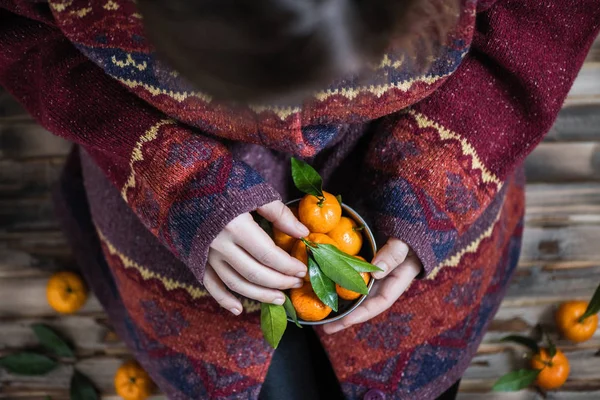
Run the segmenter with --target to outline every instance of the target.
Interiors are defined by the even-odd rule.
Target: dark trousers
[[[278,348],[275,352],[258,400],[344,400],[340,386],[325,352],[313,329],[307,326],[301,329],[289,323],[285,334]],[[441,396],[437,400],[452,400],[456,399],[459,383],[458,382]]]

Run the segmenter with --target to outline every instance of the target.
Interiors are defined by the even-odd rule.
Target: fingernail
[[[343,327],[338,325],[339,326],[332,327],[334,328],[329,328],[327,331],[328,334],[333,334],[338,332],[343,329]]]
[[[286,300],[282,297],[277,297],[273,302],[273,304],[278,305],[283,305],[285,301]]]
[[[310,234],[310,232],[307,227],[305,227],[302,223],[298,222],[296,222],[296,227],[298,230],[298,231],[302,233],[302,236],[306,236]]]
[[[303,286],[303,282],[298,282],[300,283],[296,283],[293,287],[294,288],[299,288]]]
[[[386,263],[382,261],[377,261],[379,262],[374,263],[374,265],[382,269],[384,271],[377,272],[375,272],[371,275],[377,279],[381,278],[383,276],[383,272],[387,271],[388,267]]]
[[[298,273],[295,276],[299,278],[302,278],[306,276],[306,271],[302,271]]]
[[[241,314],[241,310],[240,310],[236,308],[231,308],[229,311],[235,315],[236,315],[236,316]]]

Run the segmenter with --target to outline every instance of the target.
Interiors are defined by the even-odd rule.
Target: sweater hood
[[[456,27],[450,32],[447,44],[439,49],[438,55],[425,72],[416,73],[413,64],[400,49],[389,49],[380,62],[365,75],[342,79],[319,91],[295,106],[276,106],[265,104],[235,104],[215,100],[208,94],[197,91],[174,70],[158,59],[152,46],[145,37],[141,15],[137,11],[133,0],[50,0],[49,3],[58,26],[73,44],[107,73],[137,95],[164,113],[168,117],[197,128],[206,133],[226,139],[262,145],[277,150],[303,157],[312,157],[335,139],[343,125],[368,122],[406,108],[424,98],[440,86],[459,66],[470,45],[473,32],[477,0],[463,0],[460,16]]]

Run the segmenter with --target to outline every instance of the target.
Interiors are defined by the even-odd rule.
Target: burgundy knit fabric
[[[261,337],[256,304],[245,299],[246,313],[237,319],[219,308],[200,284],[209,244],[232,218],[273,200],[290,197],[289,155],[308,157],[326,178],[326,185],[362,211],[382,238],[393,236],[408,242],[424,263],[425,272],[389,311],[368,322],[322,339],[347,398],[358,399],[374,387],[397,399],[432,399],[453,384],[463,372],[501,300],[518,258],[523,214],[523,182],[518,166],[551,126],[600,26],[600,9],[595,0],[546,2],[542,0],[464,1],[460,20],[447,45],[425,75],[416,75],[393,48],[370,78],[374,85],[362,87],[353,78],[337,82],[297,107],[286,109],[261,105],[234,107],[193,91],[157,58],[146,41],[133,1],[50,1],[50,9],[40,1],[0,0],[0,81],[49,131],[81,145],[87,196],[105,261],[90,262],[84,271],[122,337],[170,398],[257,398],[273,352]]]

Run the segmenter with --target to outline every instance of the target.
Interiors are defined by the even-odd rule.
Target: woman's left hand
[[[391,237],[375,256],[372,263],[384,270],[371,274],[376,280],[368,296],[360,306],[347,316],[340,320],[324,325],[324,332],[331,334],[371,319],[385,311],[393,305],[409,286],[414,279],[422,271],[422,264],[414,252],[403,242]]]

